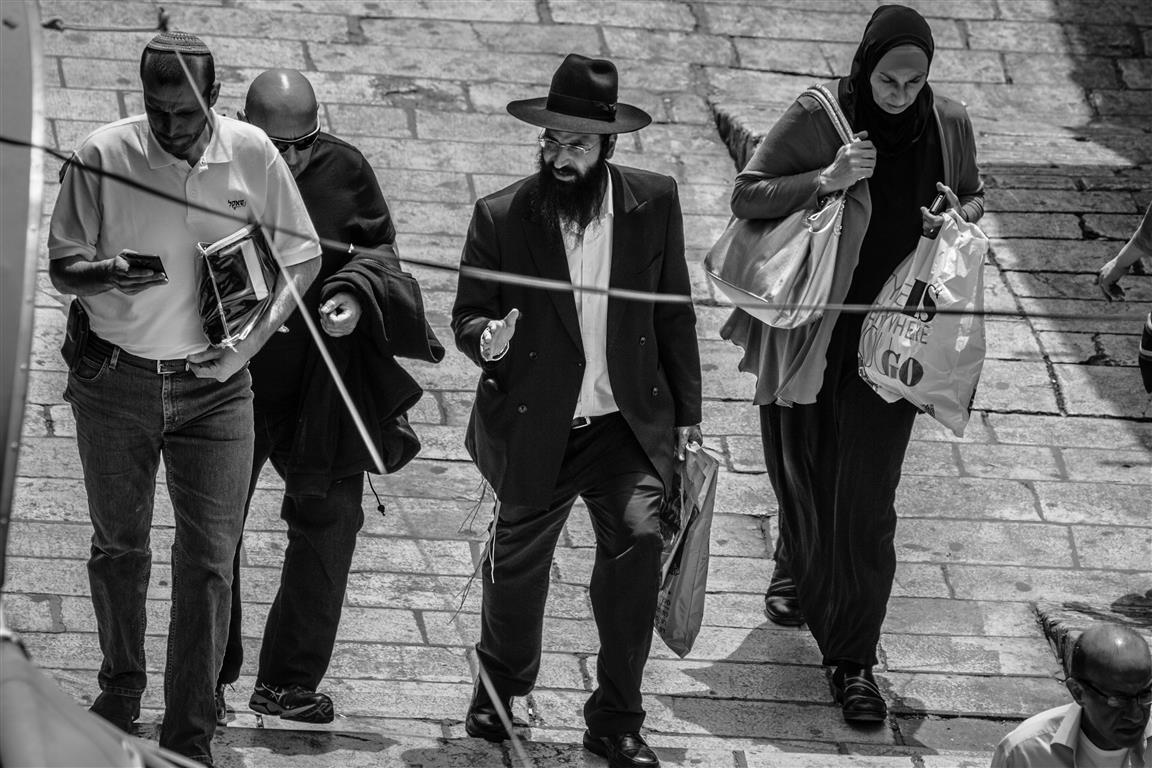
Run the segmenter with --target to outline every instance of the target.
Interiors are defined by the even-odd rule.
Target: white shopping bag
[[[983,265],[989,241],[977,225],[963,221],[953,210],[944,214],[944,223],[935,239],[922,238],[917,249],[907,257],[889,278],[864,321],[859,344],[859,375],[888,403],[903,398],[962,436],[970,415],[970,409],[984,360],[985,342],[983,311]]]

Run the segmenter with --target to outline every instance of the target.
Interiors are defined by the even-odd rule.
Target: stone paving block
[[[352,570],[461,575],[470,575],[474,569],[468,542],[427,539],[396,539],[381,537],[361,536],[358,541],[356,554],[353,560]],[[255,551],[251,549],[249,554],[253,564],[260,564]]]
[[[1037,51],[1022,53],[1007,51],[1002,53],[1007,73],[1014,82],[1024,84],[1051,84],[1076,83],[1086,88],[1105,88],[1118,86],[1115,68],[1111,59],[1099,56],[1070,56],[1060,53]]]
[[[975,718],[929,717],[920,718],[898,717],[897,721],[902,742],[910,747],[921,747],[929,750],[916,757],[925,768],[986,768],[996,745],[1018,723]]]
[[[723,439],[724,452],[727,456],[733,471],[754,473],[765,472],[765,465],[760,437],[744,436],[728,436]]]
[[[1001,54],[994,52],[942,48],[937,56],[933,56],[931,76],[934,83],[948,84],[956,82],[973,83],[988,83],[1003,84],[1008,82]]]
[[[1084,228],[1087,235],[1122,241],[1114,247],[1119,248],[1136,230],[1140,224],[1141,214],[1136,213],[1124,214],[1087,213],[1083,216]]]
[[[1074,239],[1081,239],[1082,233],[1078,218],[1070,214],[1046,213],[990,212],[980,220],[980,228],[991,238],[1033,238],[1038,237]]]
[[[1016,411],[1028,413],[1058,413],[1058,408],[1053,387],[1049,379],[1048,370],[1045,364],[1038,362],[1002,361],[990,359],[985,361],[973,405],[975,409],[990,411]]]
[[[1126,485],[1101,480],[1097,482],[1081,483],[1034,483],[1044,519],[1054,522],[1118,525],[1144,525],[1148,521],[1147,498],[1147,487],[1142,485]]]
[[[743,435],[759,437],[760,432],[758,408],[749,402],[741,401],[725,401],[706,399],[703,403],[703,425],[706,441],[710,435]]]
[[[883,631],[896,635],[924,635],[1036,638],[1038,631],[1035,613],[1030,604],[1021,602],[999,602],[934,598],[894,597],[889,600]]]
[[[870,16],[864,13],[833,14],[762,5],[734,5],[709,5],[704,8],[705,25],[712,33],[736,36],[752,36],[786,40],[817,41],[823,40],[857,44]],[[943,42],[936,40],[937,46],[944,47]]]
[[[416,135],[420,139],[470,143],[489,144],[492,136],[513,136],[524,132],[524,124],[508,114],[482,114],[452,111],[415,110]]]
[[[1058,115],[1059,125],[1086,123],[1092,116],[1092,111],[1081,90],[1073,86],[1041,84],[1035,85],[954,83],[949,86],[948,95],[963,102],[977,125],[986,120],[1018,120],[1030,118],[1045,122]]]
[[[672,31],[668,32],[647,28],[604,26],[602,29],[608,56],[613,59],[633,59],[647,61],[669,60],[673,61],[725,66],[732,64],[734,57],[732,41],[725,37]],[[643,73],[643,64],[635,63],[629,68],[618,65],[623,77],[629,80]]]
[[[764,625],[765,620],[764,597],[758,594],[716,592],[708,594],[705,604],[703,624],[712,627],[727,627],[751,629]]]
[[[1028,325],[1015,321],[990,317],[985,322],[986,358],[1001,360],[1043,361],[1045,352],[1040,346],[1039,341]],[[1005,273],[1006,280],[1013,274],[1024,274],[1022,273]]]
[[[984,519],[1030,521],[1039,521],[1037,504],[1027,483],[1019,480],[961,477],[918,476],[905,474],[897,490],[896,506],[901,520],[915,518],[953,518],[979,520]]]
[[[994,442],[991,432],[984,423],[986,415],[982,412],[973,412],[962,437],[957,437],[947,426],[923,414],[914,421],[911,440],[920,441],[955,443],[959,442],[972,443],[981,443]]]
[[[903,475],[926,475],[952,477],[958,475],[960,471],[956,461],[956,455],[952,445],[939,442],[914,441],[909,444],[905,457],[903,468]]]
[[[880,640],[885,654],[886,667],[889,672],[933,672],[955,674],[1010,675],[1045,676],[1058,674],[1060,667],[1049,650],[1032,638],[993,638],[977,636],[899,635],[885,633]]]
[[[749,510],[755,513],[774,514],[777,508],[775,499],[766,474],[742,475],[725,471],[722,466],[717,485],[715,504],[716,511],[726,511]]]
[[[1123,302],[1088,301],[1051,298],[1039,299],[1020,296],[1018,300],[1036,330],[1087,333],[1109,332],[1113,333],[1128,332],[1134,324],[1139,326],[1142,321],[1142,313],[1129,307]]]
[[[1152,515],[1145,509],[1143,527],[1122,527],[1098,525],[1077,525],[1072,527],[1072,535],[1079,562],[1082,567],[1137,570],[1147,567],[1147,563],[1152,561]]]
[[[837,70],[826,54],[826,46],[814,41],[766,41],[762,39],[736,37],[731,40],[734,44],[739,68],[746,69],[785,72],[794,72],[798,62],[808,74],[816,78],[832,78]],[[707,63],[725,64],[725,61]]]
[[[1141,573],[1061,568],[1029,568],[1005,566],[979,566],[963,564],[947,564],[945,568],[956,597],[962,599],[1072,601],[1109,604],[1127,594],[1143,594],[1152,575],[1146,571]]]
[[[409,138],[413,136],[408,111],[394,107],[337,103],[325,104],[326,94],[318,93],[318,98],[323,105],[331,131],[356,145],[358,140],[350,137],[358,135],[379,136],[377,137],[392,136]]]
[[[466,144],[450,141],[409,140],[392,138],[364,138],[357,141],[358,148],[364,153],[378,173],[383,169],[409,169],[435,171],[480,172],[507,172],[510,168],[517,168],[525,175],[531,172],[532,151],[526,148],[532,134],[524,132],[525,147],[523,151],[517,148],[511,149],[505,146]],[[463,229],[458,234],[465,234]]]
[[[1110,450],[1083,448],[1066,448],[1061,451],[1070,479],[1082,481],[1101,482],[1111,482],[1144,485],[1152,485],[1152,453],[1146,450]]]
[[[733,69],[717,67],[705,67],[704,70],[709,84],[714,93],[737,94],[748,103],[761,104],[789,105],[809,86],[819,81],[808,75],[790,75],[754,70]],[[771,123],[753,124],[758,132],[765,132],[771,127]]]
[[[1113,116],[1152,115],[1152,107],[1149,106],[1146,92],[1117,90],[1102,90],[1093,92],[1090,96],[1091,103],[1102,116],[1108,117]]]
[[[587,24],[478,24],[472,25],[485,45],[493,51],[530,51],[546,53],[577,51],[589,56],[595,56],[603,53],[603,44],[601,40],[601,28]],[[626,77],[632,68],[621,68]]]
[[[940,565],[931,563],[898,562],[892,590],[892,597],[908,597],[941,598],[951,596],[951,591]]]
[[[1147,90],[1152,89],[1152,63],[1145,59],[1121,59],[1119,63],[1123,84],[1129,88]]]
[[[1110,367],[1057,364],[1053,366],[1063,394],[1068,413],[1074,415],[1108,415],[1129,418],[1136,418],[1148,415],[1148,396],[1142,390],[1138,369],[1130,367]]]
[[[1095,299],[1100,296],[1100,289],[1095,283],[1095,276],[1054,272],[1007,272],[1005,277],[1014,292],[1019,296],[1067,298],[1084,300]],[[1129,276],[1123,280],[1123,286],[1130,301],[1139,302],[1152,302],[1152,277],[1144,276]]]
[[[1064,566],[1071,567],[1074,563],[1068,530],[1065,526],[1039,523],[911,519],[901,521],[897,528],[896,539],[897,558],[903,562],[950,562],[1030,565],[1050,567]]]
[[[996,261],[1003,269],[1029,271],[1060,271],[1086,273],[1095,273],[1100,265],[1116,254],[1117,246],[1111,243],[1094,241],[1039,239],[1002,239],[992,238],[991,247]]]
[[[691,31],[698,25],[689,3],[684,2],[672,2],[668,0],[622,0],[606,5],[591,5],[575,0],[549,0],[549,7],[553,21],[560,24],[593,24],[641,29]]]
[[[1068,693],[1057,680],[1034,677],[997,677],[891,672],[882,677],[881,689],[891,696],[891,709],[896,712],[924,712],[964,716],[1013,717],[1026,717],[1038,711],[1066,703]]]
[[[119,102],[115,93],[107,91],[92,91],[68,88],[44,88],[44,117],[58,118],[63,117],[105,123],[120,119],[122,115]]]
[[[1135,366],[1138,357],[1139,339],[1138,335],[1072,333],[1045,331],[1038,333],[1041,343],[1044,347],[1047,359],[1053,363],[1071,363],[1096,366]],[[1139,326],[1132,326],[1131,331],[1139,330]]]
[[[658,659],[649,662],[645,667],[644,688],[645,696],[664,694],[753,701],[788,701],[822,703],[828,700],[828,681],[822,666],[779,665],[771,666],[760,664],[700,661],[689,659],[673,661]],[[595,668],[594,660],[589,660],[590,670]]]
[[[1060,447],[1118,448],[1125,449],[1152,449],[1152,425],[1132,421],[1086,417],[1044,416],[1026,416],[1018,414],[988,414],[988,422],[996,436],[998,442],[1020,444],[1045,444]]]
[[[368,71],[381,75],[413,78],[467,81],[474,78],[478,70],[485,72],[487,78],[512,83],[546,84],[562,57],[552,54],[539,54],[475,51],[458,51],[450,49],[420,49],[390,41],[382,45],[369,44],[333,45],[318,47],[311,53],[315,66],[322,71],[338,72],[345,71],[359,72]]]
[[[1136,213],[1136,204],[1131,193],[1101,191],[1093,192],[1056,190],[1012,189],[999,188],[985,197],[986,210],[994,212],[1011,211],[1056,212],[1079,213],[1089,212],[1110,213]]]
[[[1035,480],[1062,479],[1064,476],[1051,449],[1045,446],[1019,446],[997,445],[978,446],[961,444],[958,448],[964,472],[967,476],[982,477],[996,477],[1021,480]]]
[[[1048,53],[1056,51],[1078,54],[1086,53],[1115,55],[1119,56],[1132,55],[1139,44],[1129,27],[1115,25],[1079,25],[1076,35],[1068,36],[1063,25],[1041,22],[992,20],[975,20],[968,23],[969,45],[974,50],[985,50]]]

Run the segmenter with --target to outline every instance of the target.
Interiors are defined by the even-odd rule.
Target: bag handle
[[[841,109],[838,101],[822,83],[810,87],[804,92],[814,98],[825,111],[840,137],[843,144],[849,144],[853,141],[852,127]]]

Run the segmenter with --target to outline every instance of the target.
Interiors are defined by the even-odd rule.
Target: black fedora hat
[[[576,133],[609,134],[628,133],[647,126],[651,121],[651,115],[634,106],[617,102],[618,77],[615,65],[610,61],[603,59],[593,59],[574,53],[566,57],[553,76],[548,96],[510,102],[506,110],[518,119],[543,128]]]

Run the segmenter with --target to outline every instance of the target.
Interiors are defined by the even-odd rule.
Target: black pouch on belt
[[[70,304],[67,321],[65,338],[61,348],[61,355],[70,371],[74,371],[82,358],[86,349],[90,332],[89,317],[78,299],[74,298]]]

